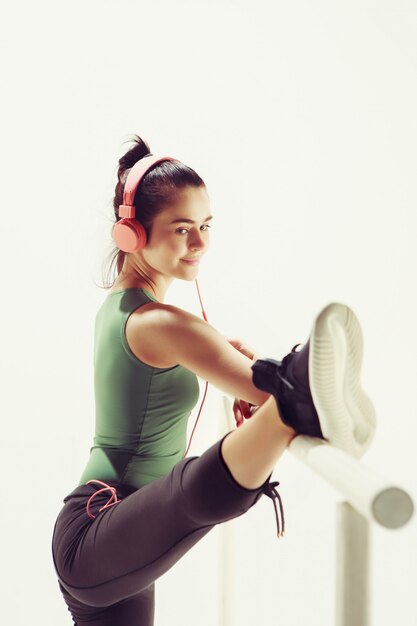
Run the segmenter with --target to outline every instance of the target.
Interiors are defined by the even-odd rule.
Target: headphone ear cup
[[[113,239],[119,249],[125,252],[136,252],[140,250],[145,246],[147,241],[146,232],[142,224],[136,219],[123,218],[114,225],[112,233]]]

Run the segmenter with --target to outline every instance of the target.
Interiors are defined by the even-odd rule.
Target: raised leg
[[[260,487],[269,476],[278,460],[296,434],[296,431],[282,422],[275,399],[271,395],[266,402],[239,428],[229,433],[223,441],[221,449],[222,456],[231,474],[240,485],[248,489],[254,489]]]

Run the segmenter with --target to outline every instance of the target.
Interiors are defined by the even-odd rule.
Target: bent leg
[[[131,597],[108,607],[93,607],[86,605],[72,597],[60,583],[59,585],[61,591],[77,626],[153,626],[154,622],[154,611],[155,586],[154,584]]]

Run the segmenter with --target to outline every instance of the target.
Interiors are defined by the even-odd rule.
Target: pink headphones
[[[143,248],[146,244],[147,239],[145,230],[142,224],[136,218],[136,208],[134,204],[134,197],[139,184],[141,180],[148,170],[154,165],[159,162],[167,160],[177,160],[172,157],[166,156],[159,156],[150,155],[142,158],[132,166],[125,183],[123,198],[123,204],[119,206],[118,215],[123,218],[114,225],[112,233],[113,238],[118,248],[125,252],[136,252]]]

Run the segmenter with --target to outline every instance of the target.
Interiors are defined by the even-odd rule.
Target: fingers
[[[240,407],[240,403],[239,399],[235,398],[233,406],[233,410],[236,423],[237,427],[239,427],[244,423],[244,419],[242,411]]]
[[[244,422],[245,419],[250,419],[259,407],[250,403],[246,402],[235,397],[233,405],[233,410],[237,427],[241,426]]]
[[[233,339],[226,337],[226,339],[233,347],[246,356],[250,359],[253,360],[255,359],[255,353],[252,347],[249,346],[243,342],[239,339]]]

